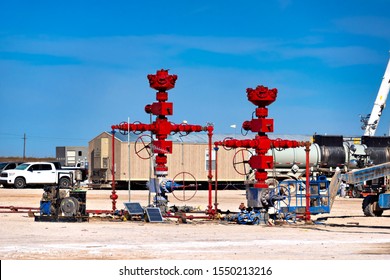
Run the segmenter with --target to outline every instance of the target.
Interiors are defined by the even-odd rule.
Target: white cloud
[[[359,35],[363,35],[371,37],[376,37],[384,39],[390,42],[390,18],[367,16],[357,16],[355,17],[349,17],[338,19],[334,21],[337,26],[343,30],[350,33]]]
[[[161,51],[167,54],[175,54],[187,49],[196,49],[211,52],[227,54],[249,54],[261,51],[269,51],[279,44],[274,40],[262,40],[254,38],[197,36],[155,35],[154,35],[152,36],[122,36],[106,37],[84,38],[36,38],[14,37],[1,40],[0,50],[7,51],[17,51],[29,53],[43,53],[53,55],[60,55],[76,57],[84,59],[112,60],[123,59],[134,56],[148,56]]]
[[[139,65],[174,65],[178,55],[189,50],[198,50],[226,55],[245,56],[252,56],[257,61],[265,60],[270,56],[260,54],[272,54],[273,60],[304,58],[318,58],[333,67],[362,64],[370,64],[380,62],[381,57],[374,51],[366,47],[352,45],[342,46],[330,46],[320,37],[306,37],[283,41],[279,39],[269,38],[264,39],[250,38],[226,37],[196,36],[157,35],[153,36],[125,36],[85,38],[34,38],[16,37],[0,39],[0,51],[61,56],[72,58],[83,63],[102,64],[106,66],[118,66],[135,67]]]
[[[289,58],[300,58],[307,57],[316,58],[321,60],[332,67],[348,66],[352,65],[371,64],[382,63],[382,56],[375,51],[366,47],[356,46],[345,46],[341,47],[313,47],[291,48],[287,48],[282,51],[284,57]]]

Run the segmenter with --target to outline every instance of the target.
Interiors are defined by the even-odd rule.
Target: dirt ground
[[[12,213],[0,213],[0,259],[5,260],[101,260],[148,260],[159,259],[182,260],[250,260],[262,259],[275,260],[390,260],[390,210],[381,217],[364,217],[361,208],[362,199],[336,198],[331,213],[312,216],[313,225],[304,223],[275,225],[242,225],[216,220],[206,220],[196,219],[184,224],[175,219],[165,219],[163,223],[149,223],[141,221],[122,221],[105,217],[101,215],[90,218],[89,222],[75,223],[35,222],[26,212]],[[42,193],[42,189],[12,189],[0,188],[0,206],[31,207],[38,208]],[[219,209],[224,210],[237,211],[240,202],[246,202],[244,190],[226,190],[218,192]],[[110,190],[88,190],[87,195],[87,210],[96,210],[111,209]],[[169,195],[170,205],[188,205],[205,209],[208,204],[208,191],[198,191],[193,199],[184,203]],[[148,201],[148,191],[131,191],[131,201],[140,202],[142,206],[146,206]],[[118,193],[117,209],[124,209],[123,202],[128,202],[129,192],[121,189]]]

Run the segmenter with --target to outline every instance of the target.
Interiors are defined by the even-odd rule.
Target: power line
[[[81,138],[63,137],[44,136],[39,136],[29,135],[29,139],[36,139],[53,140],[67,140],[84,141],[88,141],[91,139]],[[14,134],[4,133],[0,133],[0,137],[3,136],[12,136],[12,138],[19,138],[20,136],[20,134]],[[24,138],[25,137],[21,138],[24,139]]]

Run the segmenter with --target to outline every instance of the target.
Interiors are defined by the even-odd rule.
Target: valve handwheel
[[[191,132],[187,131],[179,131],[179,134],[182,136],[186,136]],[[179,125],[185,126],[188,126],[188,124],[184,122]]]
[[[153,154],[152,149],[152,137],[149,135],[144,135],[146,134],[139,136],[136,141],[134,146],[136,155],[142,159],[149,159],[151,158]]]
[[[241,175],[249,175],[251,172],[252,171],[250,166],[249,163],[249,158],[253,155],[251,151],[247,149],[240,149],[238,150],[237,150],[233,158],[233,166],[236,172]]]
[[[226,141],[227,140],[231,140],[234,138],[232,137],[227,137],[223,139],[223,145],[222,145],[225,150],[228,151],[232,149],[232,147],[227,147],[224,145]]]
[[[136,135],[139,135],[143,132],[141,131],[137,132],[137,131],[132,132]],[[137,124],[141,124],[141,122],[139,121],[135,121],[132,123],[136,125]]]
[[[187,172],[180,172],[173,178],[172,183],[173,185],[177,184],[180,185],[177,190],[173,191],[172,194],[177,200],[182,201],[188,201],[192,199],[195,195],[196,194],[198,189],[198,185],[196,179],[191,173]],[[189,181],[193,182],[195,183],[189,184],[185,183]]]
[[[127,135],[128,134],[128,130],[121,130],[123,129],[119,130],[119,132],[123,135]],[[125,124],[126,124],[128,123],[124,121],[119,124],[120,127]]]
[[[247,136],[249,131],[250,130],[245,130],[242,126],[241,128],[241,135],[243,136]]]

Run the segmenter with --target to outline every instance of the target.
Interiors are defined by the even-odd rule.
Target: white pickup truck
[[[19,165],[14,169],[10,170],[2,171],[0,175],[0,183],[4,186],[13,186],[17,188],[23,188],[29,185],[60,185],[61,188],[69,188],[75,181],[75,170],[58,169],[54,163],[48,162],[27,162]]]

